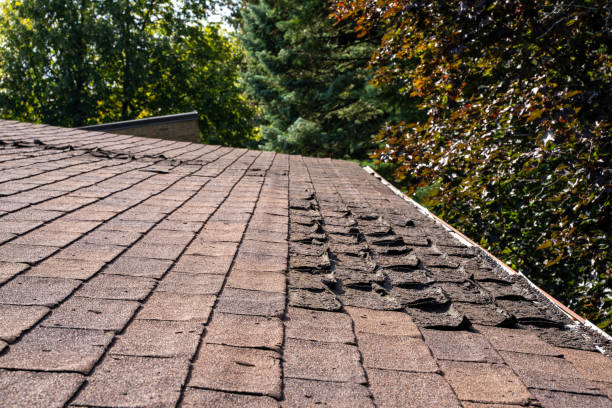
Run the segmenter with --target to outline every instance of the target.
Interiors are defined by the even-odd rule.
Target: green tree
[[[429,200],[434,210],[531,278],[538,284],[608,331],[612,331],[612,281],[610,244],[611,170],[612,140],[610,136],[612,92],[612,60],[610,55],[612,10],[606,0],[561,1],[487,0],[478,2],[429,0],[419,3],[385,0],[337,0],[335,4],[337,17],[343,21],[352,20],[357,31],[384,30],[381,45],[371,59],[377,71],[374,81],[379,86],[400,85],[399,95],[418,98],[426,119],[414,123],[398,122],[381,130],[379,140],[386,145],[375,154],[382,161],[398,165],[397,178],[410,180],[411,193],[438,183],[440,193]]]
[[[101,86],[101,78],[95,67],[97,58],[89,49],[97,40],[96,36],[99,30],[95,4],[89,0],[67,1],[43,1],[5,2],[2,6],[2,19],[0,23],[0,103],[3,117],[29,121],[44,121],[51,124],[63,124],[67,126],[77,126],[85,124],[95,113],[97,96]]]
[[[192,0],[114,0],[93,1],[25,0],[21,2],[6,2],[0,25],[0,113],[5,118],[67,126],[75,126],[173,113],[198,109],[204,141],[243,146],[251,142],[253,111],[242,96],[238,83],[238,70],[243,58],[242,51],[215,26],[202,26],[209,2]]]
[[[375,35],[359,39],[352,29],[345,24],[335,25],[328,17],[330,4],[325,0],[311,0],[300,2],[284,0],[262,0],[257,3],[246,4],[241,13],[242,29],[241,39],[247,54],[247,69],[242,76],[249,94],[258,104],[262,118],[261,141],[263,147],[283,152],[351,158],[363,158],[372,147],[372,136],[385,120],[387,108],[379,97],[379,91],[369,85],[370,73],[367,68],[369,57],[374,49]]]
[[[235,39],[227,38],[216,24],[204,27],[191,25],[172,29],[167,33],[171,40],[171,47],[164,52],[160,52],[153,57],[162,61],[157,64],[158,69],[147,89],[147,115],[184,112],[196,108],[200,117],[200,129],[205,143],[245,147],[255,147],[257,143],[253,129],[254,110],[243,95],[242,89],[238,86],[239,78],[239,67],[243,64],[244,54]],[[173,107],[170,112],[167,107]]]

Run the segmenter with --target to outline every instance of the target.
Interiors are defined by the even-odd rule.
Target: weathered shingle
[[[152,139],[0,121],[0,400],[16,407],[104,406],[403,407],[415,406],[466,407],[503,406],[612,406],[611,341],[582,324],[576,316],[562,310],[523,278],[496,262],[493,258],[353,163]]]

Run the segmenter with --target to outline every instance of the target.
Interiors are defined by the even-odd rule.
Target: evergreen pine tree
[[[299,3],[286,0],[262,0],[258,2],[245,5],[242,11],[242,28],[241,39],[247,54],[247,67],[242,76],[250,96],[256,100],[261,110],[262,121],[261,132],[261,145],[267,149],[299,154],[351,158],[365,158],[371,146],[372,135],[378,131],[386,116],[385,107],[378,97],[379,91],[369,85],[370,74],[367,65],[377,40],[371,37],[360,39],[350,27],[337,26],[328,17],[330,4],[325,0],[307,0]]]

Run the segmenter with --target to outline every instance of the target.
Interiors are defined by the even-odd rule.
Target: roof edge
[[[92,131],[105,131],[122,129],[145,126],[155,124],[180,122],[184,121],[199,120],[198,111],[193,111],[184,113],[160,116],[156,116],[147,118],[123,121],[79,127],[77,129]]]
[[[509,274],[515,274],[519,275],[523,278],[534,288],[543,295],[554,306],[573,320],[602,336],[612,342],[612,336],[605,332],[594,324],[576,313],[535,284],[526,276],[522,273],[516,271],[484,248],[453,227],[395,187],[388,181],[369,166],[366,166],[362,168],[368,173],[378,179],[382,184],[386,186],[397,195],[406,201],[414,205],[419,211],[433,220],[447,230],[450,234],[469,247],[474,247],[484,255],[492,260],[502,269]]]

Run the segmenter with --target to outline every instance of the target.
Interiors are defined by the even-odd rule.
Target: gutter
[[[519,275],[528,282],[530,286],[534,288],[550,301],[552,305],[558,309],[570,318],[585,326],[610,341],[612,341],[612,336],[605,332],[594,324],[580,316],[549,294],[536,285],[523,274],[514,270],[492,254],[459,231],[432,213],[426,208],[415,201],[403,193],[380,175],[369,166],[366,166],[362,168],[368,173],[378,179],[381,183],[389,188],[392,192],[413,205],[422,213],[434,221],[439,224],[453,236],[465,245],[476,249],[483,255],[491,259],[502,269],[507,273],[511,275]]]

